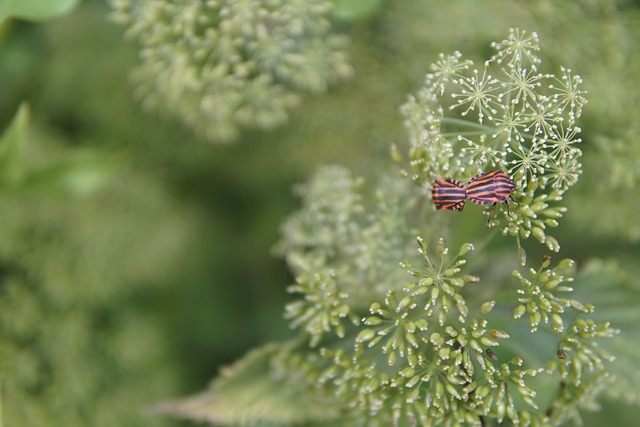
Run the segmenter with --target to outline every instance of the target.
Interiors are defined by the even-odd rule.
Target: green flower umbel
[[[406,172],[419,184],[428,187],[437,178],[451,177],[465,182],[478,173],[499,169],[505,171],[516,184],[515,197],[520,203],[507,216],[508,224],[502,228],[503,233],[524,239],[532,236],[556,253],[560,248],[556,238],[547,234],[547,229],[555,227],[566,208],[558,205],[564,193],[577,182],[582,170],[578,120],[586,103],[581,78],[562,66],[558,75],[539,71],[540,64],[538,35],[513,28],[506,40],[492,44],[496,54],[482,64],[463,59],[460,52],[440,56],[426,76],[424,86],[404,104],[403,110],[411,144],[410,150],[411,170]],[[506,211],[502,204],[497,208]]]

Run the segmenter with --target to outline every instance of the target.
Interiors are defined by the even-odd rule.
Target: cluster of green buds
[[[316,347],[325,333],[334,332],[337,337],[342,338],[346,335],[344,322],[347,318],[354,324],[358,323],[357,317],[351,313],[349,305],[345,301],[348,297],[347,293],[338,289],[337,282],[337,273],[330,271],[324,274],[314,273],[309,277],[305,275],[298,278],[296,284],[289,286],[288,291],[304,295],[304,299],[293,301],[285,306],[285,318],[292,319],[291,328],[302,327],[310,337],[310,347]]]
[[[422,238],[418,237],[417,241],[419,246],[418,252],[422,257],[427,268],[423,270],[414,269],[411,265],[406,262],[401,263],[401,267],[408,269],[409,274],[417,278],[418,282],[406,284],[404,290],[414,298],[427,293],[429,297],[424,308],[428,317],[436,316],[441,327],[444,324],[448,313],[453,305],[457,309],[459,321],[464,322],[468,314],[468,309],[464,299],[458,291],[466,284],[479,282],[479,278],[471,275],[459,275],[461,268],[467,262],[463,257],[468,253],[474,250],[474,246],[468,242],[461,246],[456,256],[451,260],[447,260],[449,250],[445,246],[444,239],[439,238],[436,247],[440,262],[433,262],[428,253],[428,246]]]
[[[437,241],[435,259],[424,239],[418,238],[419,252],[426,268],[419,270],[403,263],[409,274],[418,280],[405,285],[401,291],[389,290],[383,304],[373,303],[369,315],[363,321],[362,329],[356,339],[356,358],[349,363],[368,366],[369,380],[351,377],[354,387],[366,387],[362,392],[369,396],[373,393],[378,397],[373,402],[391,404],[390,416],[394,425],[400,425],[402,420],[436,424],[459,417],[466,420],[472,425],[479,425],[483,416],[494,413],[501,422],[506,416],[516,422],[529,414],[525,411],[518,415],[508,383],[512,385],[523,400],[537,409],[533,399],[536,393],[525,384],[524,377],[538,374],[542,369],[521,369],[523,361],[516,357],[496,365],[499,358],[493,350],[510,337],[504,330],[489,329],[486,317],[496,304],[492,301],[482,304],[480,314],[471,318],[462,293],[466,284],[477,283],[479,278],[461,272],[461,267],[467,263],[463,257],[473,250],[473,245],[463,244],[455,257],[448,257],[449,251],[442,238]],[[382,374],[363,347],[370,349],[379,345],[386,357],[389,368]],[[364,406],[369,411],[382,411],[384,406]],[[449,315],[453,307],[457,313],[455,317]],[[368,399],[361,404],[370,404],[372,400]]]
[[[471,244],[463,244],[454,259],[448,259],[448,250],[442,238],[437,243],[438,262],[433,262],[428,252],[428,245],[422,238],[418,238],[418,252],[426,266],[424,270],[413,269],[406,261],[400,264],[418,281],[406,284],[400,292],[394,289],[388,291],[383,304],[373,303],[370,308],[370,314],[363,322],[368,328],[362,330],[356,339],[356,343],[365,343],[371,348],[382,341],[382,352],[388,355],[388,365],[395,365],[398,357],[405,358],[409,366],[415,366],[424,356],[418,351],[423,343],[437,343],[441,341],[439,332],[428,333],[431,319],[436,320],[439,327],[444,326],[452,308],[456,309],[459,322],[465,322],[468,312],[465,300],[459,291],[467,284],[478,282],[477,277],[461,273],[461,268],[466,262],[463,256],[474,248]],[[444,349],[441,356],[449,350]]]
[[[565,292],[573,292],[572,288],[565,284],[572,282],[573,278],[564,275],[569,274],[575,269],[575,262],[569,259],[562,260],[555,268],[549,269],[551,258],[545,257],[541,266],[538,270],[530,269],[528,279],[520,271],[514,270],[513,275],[518,278],[522,286],[517,292],[520,296],[518,300],[519,304],[514,312],[514,318],[518,319],[528,314],[530,319],[531,331],[535,333],[541,321],[547,325],[551,320],[553,330],[559,333],[564,331],[564,326],[561,314],[564,313],[566,307],[571,307],[584,314],[590,314],[594,308],[590,305],[585,307],[577,301],[559,297],[556,293]]]
[[[605,373],[606,369],[604,365],[605,361],[611,362],[616,358],[598,347],[597,339],[614,337],[620,331],[612,327],[608,322],[597,323],[591,319],[585,319],[577,318],[563,335],[556,351],[557,359],[552,359],[547,370],[552,371],[558,369],[563,379],[567,379],[576,387],[580,386],[583,381],[583,372]]]
[[[549,250],[557,252],[561,249],[558,240],[554,237],[546,233],[547,227],[553,228],[558,226],[558,221],[566,211],[566,207],[560,206],[550,207],[550,204],[558,202],[562,200],[561,193],[557,190],[552,190],[548,193],[535,194],[539,186],[537,181],[529,184],[526,190],[520,190],[518,201],[518,212],[521,214],[519,220],[509,222],[502,230],[503,234],[508,234],[516,237],[519,244],[521,236],[524,239],[532,236],[541,243],[545,244]],[[526,260],[522,260],[523,266]]]

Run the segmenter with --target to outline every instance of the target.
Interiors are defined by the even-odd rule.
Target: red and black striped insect
[[[455,210],[463,210],[466,199],[466,194],[464,185],[461,182],[451,178],[448,178],[444,180],[437,179],[434,183],[432,189],[432,196],[434,204],[438,210],[446,209]]]
[[[438,179],[434,182],[432,190],[433,202],[438,210],[446,209],[455,210],[462,210],[467,199],[476,204],[483,205],[494,204],[502,202],[507,202],[507,212],[509,215],[508,206],[509,199],[516,202],[511,195],[515,188],[515,184],[506,173],[501,170],[497,170],[486,173],[482,173],[475,176],[470,180],[466,187],[459,181],[451,178],[443,180]],[[492,213],[491,211],[489,218],[490,223]]]
[[[472,178],[467,185],[466,190],[466,197],[473,203],[481,205],[486,205],[492,203],[495,207],[495,203],[506,202],[507,206],[507,213],[510,217],[508,206],[509,200],[516,201],[511,195],[515,188],[515,184],[506,173],[501,170],[497,170],[486,173],[482,173]],[[493,213],[491,209],[488,220],[489,224]]]
[[[491,172],[479,174],[472,178],[467,185],[466,190],[466,197],[472,202],[476,204],[485,205],[492,203],[507,202],[508,204],[508,199],[515,200],[510,196],[515,188],[515,184],[503,170],[497,170]]]

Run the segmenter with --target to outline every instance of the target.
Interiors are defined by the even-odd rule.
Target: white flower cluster
[[[471,60],[463,60],[459,51],[449,55],[442,54],[427,76],[424,87],[403,106],[412,144],[412,163],[415,180],[427,184],[444,175],[462,179],[493,169],[501,169],[507,172],[524,192],[529,183],[538,181],[540,191],[548,186],[562,193],[577,182],[581,169],[579,159],[582,153],[578,147],[580,129],[576,124],[586,100],[580,86],[582,80],[568,69],[562,67],[560,77],[539,72],[538,38],[535,33],[528,35],[523,31],[512,29],[507,39],[491,46],[496,49],[495,55],[477,68]]]

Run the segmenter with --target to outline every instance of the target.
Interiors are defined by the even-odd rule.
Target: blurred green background
[[[2,419],[9,425],[122,426],[175,425],[179,423],[145,416],[141,408],[152,403],[203,389],[218,370],[258,344],[290,335],[281,311],[288,297],[284,289],[292,280],[282,261],[269,255],[282,220],[299,205],[290,189],[323,163],[343,163],[367,178],[388,167],[390,143],[406,144],[398,106],[417,88],[439,52],[459,51],[478,60],[490,56],[489,42],[503,38],[512,26],[540,33],[546,72],[565,64],[584,77],[590,102],[583,118],[584,176],[567,202],[570,210],[559,230],[563,256],[582,262],[594,257],[612,258],[627,270],[634,283],[638,268],[640,147],[636,115],[640,100],[640,16],[637,1],[575,1],[373,1],[361,8],[356,2],[336,1],[333,30],[351,37],[349,53],[355,76],[320,95],[305,95],[287,124],[267,133],[247,129],[236,143],[217,145],[199,139],[176,118],[142,110],[128,78],[138,63],[137,45],[123,38],[123,29],[108,21],[109,7],[102,1],[86,0],[69,14],[39,24],[7,19],[0,28],[0,127],[6,130],[22,102],[28,102],[31,114],[23,153],[26,169],[54,163],[76,170],[61,187],[41,185],[38,191],[7,189],[0,192],[0,372]],[[632,425],[638,411],[616,402],[588,420],[589,424]]]

